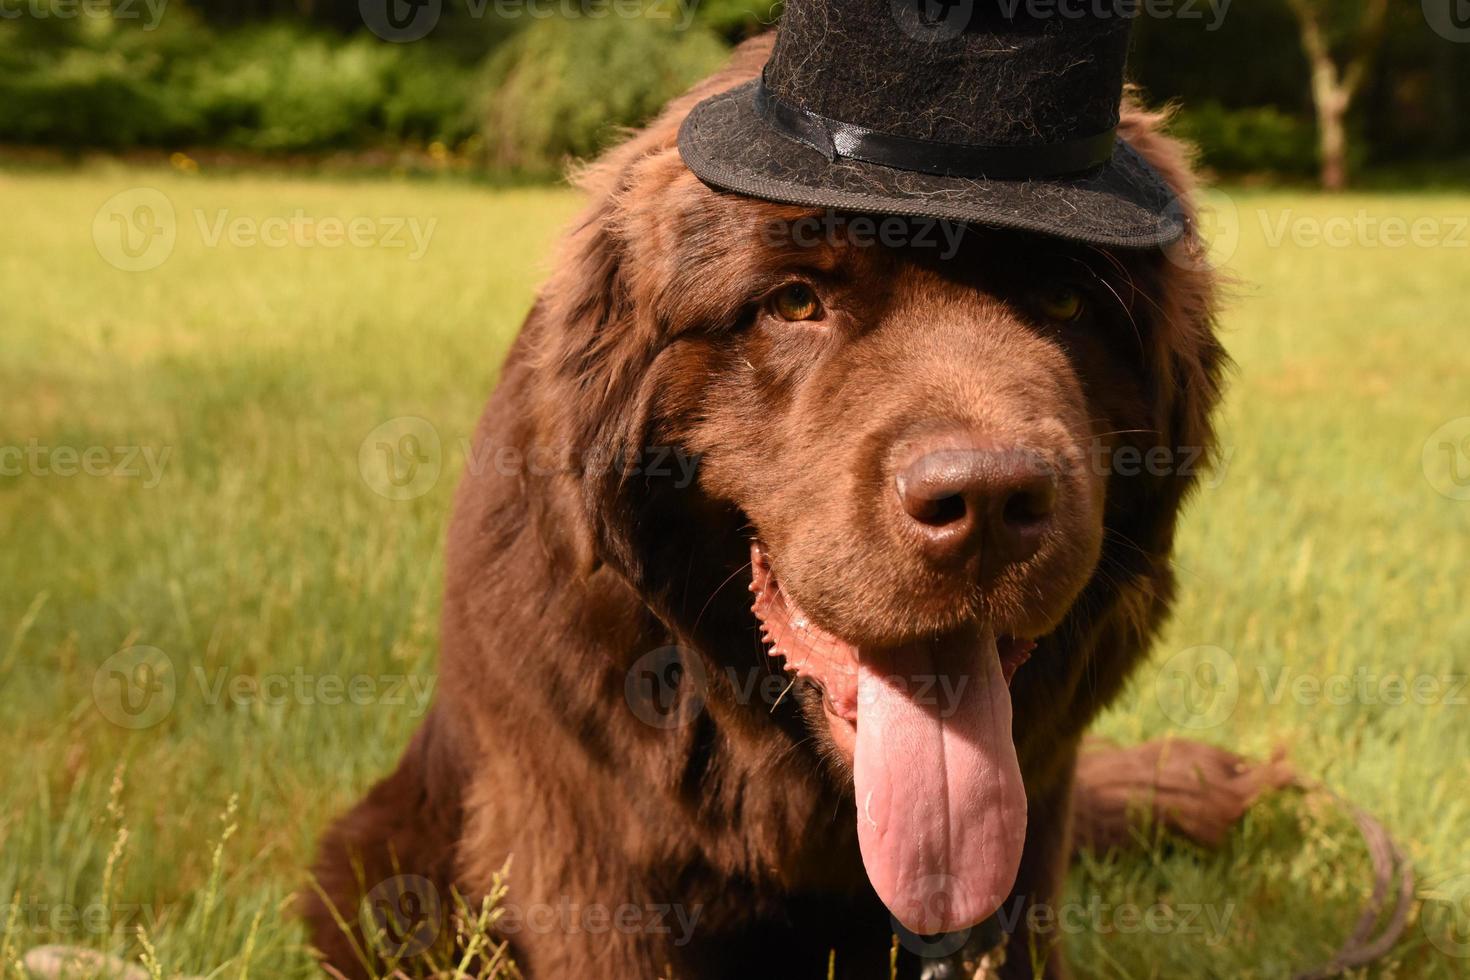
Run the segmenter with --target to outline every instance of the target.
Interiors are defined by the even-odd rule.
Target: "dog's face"
[[[992,914],[1012,888],[1024,844],[1028,802],[1015,742],[1050,738],[1089,651],[1056,649],[1123,608],[1121,632],[1146,632],[1144,602],[1127,590],[1142,561],[1166,563],[1175,514],[1188,482],[1176,471],[1125,471],[1111,462],[1121,448],[1206,447],[1218,356],[1209,327],[1209,275],[1154,252],[1122,253],[1009,232],[817,212],[715,191],[696,181],[667,149],[616,168],[602,216],[581,226],[546,319],[554,328],[542,354],[566,380],[545,411],[573,428],[567,438],[634,460],[699,460],[688,485],[641,467],[582,481],[597,559],[615,566],[682,638],[714,657],[738,658],[758,633],[766,655],[797,678],[804,721],[854,792],[864,864],[878,893],[903,923],[921,934],[963,928]],[[1048,713],[1012,714],[1011,683],[1053,687]],[[1038,641],[1046,660],[1018,676]]]
[[[703,490],[741,508],[787,596],[824,628],[858,646],[892,646],[984,621],[1002,635],[1033,639],[1054,629],[1093,571],[1102,537],[1106,479],[1089,450],[1107,435],[1109,410],[1087,390],[1125,390],[1138,384],[1128,371],[1128,350],[1114,350],[1120,310],[1116,292],[1085,259],[1013,235],[969,233],[953,256],[942,257],[924,244],[897,249],[849,242],[842,223],[832,245],[736,249],[705,277],[719,289],[742,290],[739,319],[716,337],[691,338],[703,380],[696,412],[664,412],[667,436],[700,455]],[[918,241],[929,241],[923,222],[907,226]],[[688,397],[671,387],[670,401]]]

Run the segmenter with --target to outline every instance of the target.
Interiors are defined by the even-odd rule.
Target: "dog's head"
[[[1213,281],[1192,240],[1165,252],[1122,252],[945,223],[830,214],[713,191],[686,170],[673,147],[675,127],[694,100],[749,75],[757,49],[605,159],[585,178],[595,203],[574,230],[541,305],[536,351],[552,384],[539,410],[560,439],[614,462],[579,480],[588,558],[616,567],[680,637],[719,661],[767,655],[799,678],[805,720],[856,792],[860,842],[872,884],[904,924],[922,933],[956,929],[990,915],[1011,889],[1024,840],[1026,803],[1021,764],[1027,743],[1074,736],[1091,709],[1075,693],[1099,631],[1132,638],[1135,656],[1164,592],[1176,512],[1209,438],[1221,356],[1211,333]],[[1158,119],[1129,107],[1121,132],[1188,197],[1188,175],[1180,148],[1156,131]],[[1012,711],[1011,684],[1031,691]]]

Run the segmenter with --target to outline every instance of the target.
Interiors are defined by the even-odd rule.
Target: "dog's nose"
[[[1043,456],[1018,446],[1008,446],[958,433],[917,440],[898,461],[895,482],[903,515],[933,562],[944,564],[980,558],[981,569],[988,579],[1009,565],[1026,560],[1036,553],[1049,527],[1056,501],[1056,480]]]

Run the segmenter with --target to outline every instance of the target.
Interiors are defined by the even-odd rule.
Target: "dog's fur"
[[[510,856],[508,908],[678,907],[698,920],[684,938],[673,917],[604,931],[520,928],[509,936],[516,961],[531,979],[824,977],[833,950],[837,977],[888,977],[891,920],[867,883],[857,845],[850,774],[827,740],[815,693],[802,684],[778,703],[740,692],[750,670],[768,671],[745,593],[749,537],[756,531],[780,558],[784,580],[826,627],[865,640],[943,628],[956,611],[986,613],[1042,640],[1013,683],[1014,734],[1028,793],[1029,831],[1012,909],[1054,900],[1065,864],[1076,753],[1085,728],[1141,660],[1172,602],[1171,544],[1198,453],[1207,452],[1224,359],[1212,331],[1217,285],[1192,235],[1168,254],[1068,246],[1009,233],[975,232],[950,262],[916,249],[782,246],[768,231],[810,212],[711,190],[684,168],[674,144],[679,122],[698,99],[755,76],[770,44],[759,40],[582,175],[591,203],[572,228],[482,419],[449,533],[440,697],[396,771],[328,831],[315,872],[322,890],[305,904],[315,944],[339,972],[361,975],[357,911],[365,889],[396,874],[424,875],[445,895],[481,896]],[[957,418],[1066,460],[1056,540],[1029,566],[983,592],[957,591],[894,547],[867,506],[872,448],[916,416]],[[681,644],[700,699],[675,726],[648,725],[629,705],[628,674],[649,652]],[[759,302],[796,264],[815,267],[831,313],[824,329],[762,323]],[[1050,330],[1024,314],[1026,286],[1084,269],[1096,310],[1087,323]],[[1130,99],[1120,131],[1188,203],[1193,187],[1185,150]],[[1030,976],[1038,950],[1050,977],[1062,974],[1051,936],[1032,936],[1019,916],[1005,976]],[[1127,468],[1107,465],[1122,447],[1164,450],[1170,465]],[[678,462],[698,457],[697,477],[686,487]],[[328,903],[354,928],[344,934]]]

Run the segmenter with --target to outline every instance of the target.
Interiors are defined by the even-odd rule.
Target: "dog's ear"
[[[1100,709],[1114,699],[1157,635],[1171,605],[1174,589],[1172,555],[1181,507],[1216,453],[1213,420],[1229,361],[1215,334],[1222,277],[1210,264],[1195,221],[1196,187],[1189,147],[1165,133],[1166,113],[1145,112],[1130,96],[1124,103],[1119,132],[1174,188],[1187,229],[1182,239],[1166,249],[1120,256],[1133,280],[1134,314],[1150,339],[1142,377],[1147,420],[1122,440],[1146,458],[1149,451],[1163,452],[1167,467],[1143,466],[1134,474],[1110,473],[1103,563],[1061,632],[1063,646],[1077,654],[1080,666],[1066,683],[1053,683],[1043,695],[1068,705],[1066,715],[1078,733]]]
[[[1158,171],[1175,192],[1186,233],[1176,243],[1146,256],[1138,278],[1140,299],[1138,315],[1149,322],[1152,347],[1148,396],[1155,429],[1148,448],[1163,447],[1172,463],[1164,473],[1149,473],[1144,480],[1145,501],[1127,508],[1141,523],[1128,532],[1138,546],[1165,556],[1172,547],[1175,518],[1182,503],[1216,455],[1213,415],[1221,397],[1223,376],[1230,362],[1215,334],[1222,275],[1211,264],[1199,232],[1194,149],[1165,132],[1169,113],[1144,111],[1131,96],[1125,100],[1120,123],[1120,135]]]
[[[548,530],[575,523],[573,547],[585,572],[606,561],[638,587],[646,586],[647,547],[639,538],[659,529],[645,526],[660,519],[650,499],[645,454],[662,451],[648,443],[657,422],[653,376],[669,330],[662,319],[690,285],[680,266],[688,243],[702,238],[701,204],[712,195],[685,167],[676,150],[677,130],[691,108],[706,97],[753,78],[769,55],[770,38],[759,38],[737,47],[726,67],[668,105],[658,118],[573,176],[590,201],[565,235],[537,307],[529,350],[536,375],[535,438],[549,440],[579,461],[557,486],[537,498],[538,518]],[[579,514],[565,513],[565,500],[579,501]]]
[[[630,542],[627,482],[631,459],[642,447],[647,418],[646,394],[640,384],[657,347],[657,331],[635,301],[622,231],[620,192],[598,193],[563,241],[554,272],[538,302],[529,356],[533,359],[532,437],[564,450],[570,465],[539,493],[532,494],[532,507],[545,539],[570,541],[584,574],[606,561],[635,582],[641,577],[638,554]]]

